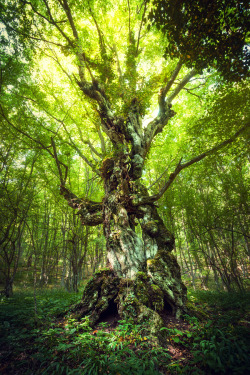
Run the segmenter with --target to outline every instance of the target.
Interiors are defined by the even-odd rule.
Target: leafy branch
[[[149,204],[154,202],[160,199],[167,190],[172,184],[181,171],[186,168],[200,161],[206,157],[211,155],[215,153],[221,149],[235,141],[241,134],[249,128],[250,124],[250,123],[248,123],[245,125],[240,129],[230,138],[217,145],[201,154],[193,158],[189,161],[185,163],[182,164],[182,157],[180,160],[175,169],[173,173],[171,173],[168,180],[162,188],[158,193],[148,197],[146,196],[136,199],[133,204],[137,206],[144,204]]]

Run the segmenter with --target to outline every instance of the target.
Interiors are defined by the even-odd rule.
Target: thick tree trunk
[[[175,115],[171,108],[171,103],[165,100],[167,88],[160,93],[159,115],[143,130],[140,109],[140,105],[137,99],[133,99],[126,117],[115,117],[108,99],[100,86],[87,84],[84,80],[78,85],[85,94],[98,102],[98,112],[101,119],[102,129],[110,139],[113,147],[113,156],[103,160],[102,166],[97,172],[102,178],[104,183],[105,195],[102,202],[98,203],[79,198],[69,191],[62,179],[61,193],[72,208],[77,209],[83,224],[92,226],[102,224],[106,240],[108,269],[101,272],[97,272],[85,288],[82,303],[77,307],[79,317],[90,313],[90,320],[94,325],[107,311],[112,310],[122,317],[133,316],[137,321],[152,320],[152,329],[156,333],[163,324],[161,315],[168,314],[178,317],[185,308],[186,294],[186,289],[181,280],[179,264],[171,253],[174,246],[174,237],[167,229],[158,214],[154,201],[158,200],[172,182],[181,169],[185,167],[179,163],[175,171],[170,177],[169,182],[159,194],[149,197],[147,190],[139,181],[142,175],[143,166],[153,138],[162,131],[169,119]]]
[[[158,287],[161,295],[161,302],[158,301],[158,306],[153,309],[161,313],[164,309],[174,316],[179,316],[185,307],[186,295],[186,289],[181,280],[180,269],[175,257],[171,253],[174,243],[174,238],[167,230],[157,211],[156,207],[152,206],[145,206],[140,221],[142,234],[142,238],[138,235],[130,224],[129,214],[123,206],[116,204],[115,214],[115,219],[110,218],[111,224],[110,221],[105,229],[107,242],[109,266],[119,278],[136,280],[138,276],[143,274],[147,281],[144,286],[148,285],[149,291],[152,286]],[[134,293],[141,301],[149,292],[145,289],[143,293],[137,289]]]
[[[115,159],[106,159],[103,164],[102,173],[105,186],[105,197],[103,201],[103,226],[106,239],[108,268],[102,271],[98,271],[87,285],[84,292],[82,303],[77,306],[78,317],[90,314],[90,320],[93,325],[104,318],[105,314],[119,314],[120,318],[129,316],[140,322],[146,320],[152,321],[151,331],[154,336],[158,336],[160,329],[164,324],[163,318],[166,314],[178,317],[185,309],[186,289],[181,280],[180,268],[175,258],[171,253],[174,246],[174,237],[167,229],[159,215],[155,204],[147,204],[139,206],[133,206],[132,199],[147,195],[146,188],[138,182],[131,179],[127,167],[127,155],[123,153]]]

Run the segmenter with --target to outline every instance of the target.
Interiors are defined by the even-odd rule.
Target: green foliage
[[[234,0],[213,1],[205,0],[188,1],[190,0],[172,1],[166,0],[162,1],[154,0],[152,9],[149,16],[150,21],[154,24],[166,34],[168,42],[165,54],[172,57],[179,57],[190,67],[192,66],[199,70],[209,66],[215,67],[227,80],[239,80],[248,75],[249,63],[249,49],[246,44],[249,36],[249,9],[247,0],[239,2]]]
[[[90,327],[88,317],[79,321],[70,317],[60,318],[55,319],[55,314],[62,313],[71,304],[77,302],[80,297],[79,293],[74,295],[61,291],[53,290],[49,292],[41,292],[37,295],[38,315],[35,320],[33,296],[29,293],[20,293],[10,299],[2,298],[0,307],[1,335],[0,343],[1,351],[1,362],[10,373],[13,369],[16,374],[79,374],[91,375],[108,374],[135,375],[139,374],[155,375],[164,373],[177,374],[195,374],[200,375],[211,374],[235,374],[242,375],[246,373],[248,364],[249,349],[248,334],[246,330],[239,330],[229,308],[230,296],[233,309],[243,311],[247,308],[246,297],[236,293],[231,296],[227,293],[197,292],[190,291],[189,297],[193,302],[205,305],[210,312],[210,320],[200,322],[196,318],[185,316],[190,325],[180,326],[170,325],[164,328],[166,332],[166,341],[164,347],[152,342],[147,333],[147,323],[136,325],[130,318],[119,321],[117,328],[111,328],[107,322],[100,323],[95,329]],[[220,306],[228,316],[228,320],[218,320],[215,308],[215,304]],[[184,353],[180,359],[172,359],[168,348],[173,348]]]
[[[3,299],[1,303],[1,327],[2,337],[0,343],[4,349],[13,350],[13,356],[23,355],[25,359],[16,365],[16,370],[23,369],[29,373],[34,370],[45,374],[55,373],[60,374],[79,374],[118,374],[124,375],[131,374],[158,374],[158,366],[168,363],[169,357],[166,349],[156,347],[144,333],[145,327],[135,325],[131,320],[120,321],[116,331],[108,331],[107,323],[103,323],[95,330],[89,326],[88,318],[78,321],[69,317],[65,322],[56,323],[53,317],[64,310],[70,303],[75,302],[79,295],[73,295],[60,291],[53,291],[41,294],[37,297],[38,309],[38,316],[34,316],[33,296],[26,294],[17,295],[12,299]],[[32,353],[32,367],[26,355],[27,351]],[[31,348],[34,342],[37,348]],[[39,321],[39,328],[35,327]],[[29,315],[31,320],[26,320]]]
[[[188,299],[192,299],[196,305],[198,300],[200,309],[205,307],[205,309],[209,315],[210,313],[210,308],[212,312],[216,311],[216,319],[220,325],[237,325],[237,323],[248,316],[250,308],[250,293],[248,292],[238,293],[240,292],[234,292],[208,291],[203,291],[192,291],[192,295]],[[213,319],[213,315],[210,315],[210,319]]]
[[[192,334],[192,345],[193,363],[198,364],[216,374],[244,374],[247,372],[249,355],[249,339],[248,330],[241,325],[241,321],[249,315],[250,307],[250,293],[236,293],[195,291],[190,291],[189,298],[199,304],[208,311],[210,318],[207,322],[203,323],[201,329],[200,324],[197,319],[193,322],[195,330]],[[192,322],[193,318],[187,316],[188,321]]]
[[[199,133],[200,140],[208,139],[218,142],[218,139],[224,139],[226,130],[227,135],[232,134],[238,127],[248,123],[249,122],[250,114],[247,104],[250,99],[248,80],[239,83],[227,84],[221,84],[216,88],[210,90],[212,91],[206,95],[206,110],[203,115],[199,116],[199,118],[191,122],[188,131],[190,138],[190,143],[192,143]],[[245,133],[246,139],[248,136],[248,132]],[[206,125],[209,124],[213,125],[212,127]]]
[[[212,322],[211,322],[204,326],[202,333],[194,338],[192,353],[193,355],[193,363],[201,363],[202,366],[206,366],[216,374],[242,374],[246,373],[248,368],[249,352],[246,341],[238,337],[237,341],[234,333],[225,328],[211,327]]]

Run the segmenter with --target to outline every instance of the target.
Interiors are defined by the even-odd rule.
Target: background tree
[[[35,194],[34,185],[34,181],[32,175],[35,159],[35,157],[30,160],[26,159],[26,162],[22,163],[19,159],[16,163],[14,158],[15,152],[10,148],[6,150],[2,144],[1,151],[1,167],[0,171],[1,175],[0,186],[1,205],[0,218],[0,268],[1,280],[4,285],[4,293],[8,298],[13,292],[13,283],[15,275],[17,271],[21,255],[24,249],[23,232],[24,234],[28,213]]]

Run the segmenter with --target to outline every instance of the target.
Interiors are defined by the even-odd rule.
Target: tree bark
[[[97,272],[93,279],[86,286],[82,302],[78,308],[80,315],[90,314],[92,323],[95,324],[112,305],[122,317],[129,313],[128,305],[134,311],[136,320],[140,316],[147,316],[157,320],[156,326],[161,325],[161,315],[168,314],[179,317],[185,309],[186,295],[186,289],[181,280],[180,268],[175,258],[171,253],[174,247],[174,237],[167,229],[163,221],[160,217],[154,204],[133,205],[133,200],[148,195],[147,189],[138,181],[138,169],[131,168],[130,157],[124,146],[115,157],[104,160],[101,169],[101,174],[104,182],[105,194],[102,204],[79,199],[71,194],[65,187],[61,187],[61,194],[68,199],[70,205],[77,209],[83,223],[90,222],[92,216],[95,223],[97,217],[102,220],[107,250],[107,270]],[[128,304],[127,295],[133,296]]]

